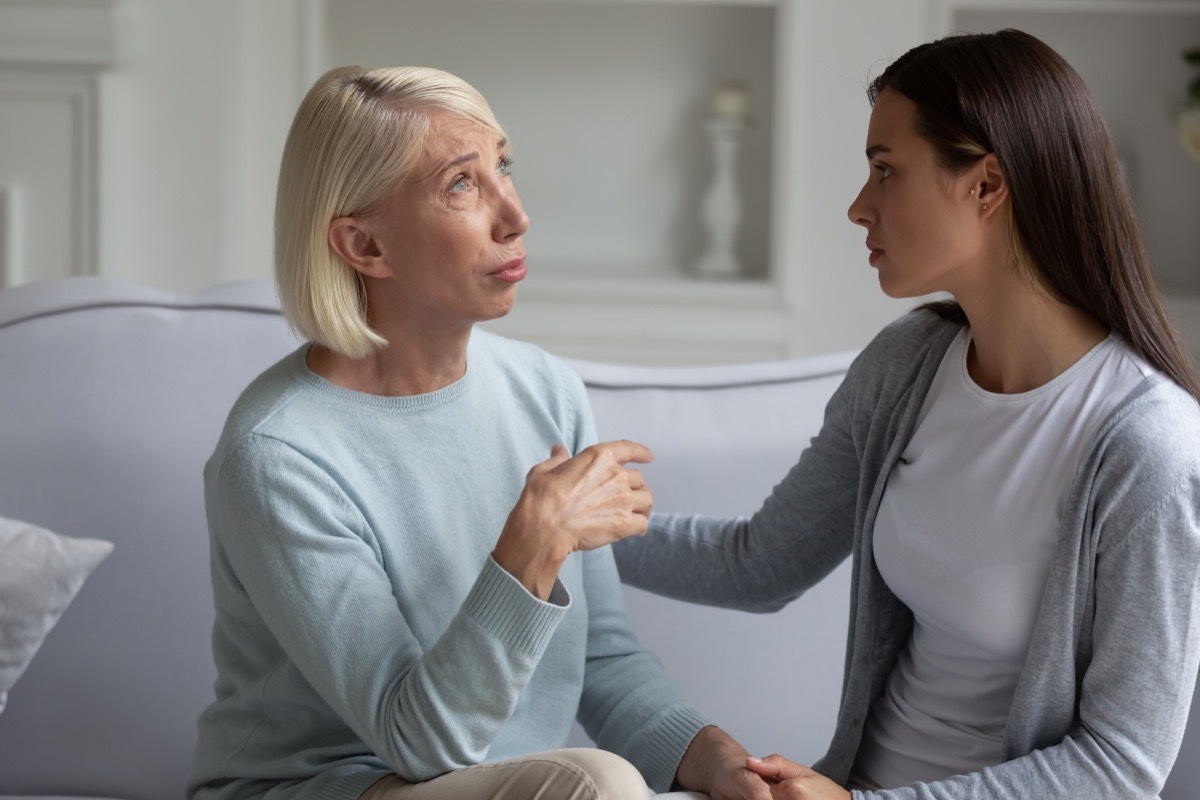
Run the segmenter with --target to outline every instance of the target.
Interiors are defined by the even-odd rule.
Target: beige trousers
[[[410,784],[394,775],[379,780],[360,796],[359,800],[647,800],[650,792],[638,770],[620,756],[594,748],[571,748],[544,752],[507,760],[463,768],[422,783]]]

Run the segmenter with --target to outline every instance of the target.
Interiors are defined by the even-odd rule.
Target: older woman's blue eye
[[[511,175],[512,171],[513,159],[505,157],[501,160],[497,169],[497,173],[503,176]]]
[[[468,187],[467,178],[460,178],[451,186],[451,191],[460,192],[466,191]]]

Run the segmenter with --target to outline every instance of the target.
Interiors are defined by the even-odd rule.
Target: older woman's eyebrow
[[[452,160],[442,167],[440,171],[443,172],[453,168],[461,164],[471,161],[479,159],[479,153],[476,151],[471,151]]]
[[[480,158],[478,151],[471,151],[453,159],[437,169],[430,175],[430,178],[435,177],[460,165]],[[497,149],[502,150],[507,146],[508,142],[507,138],[500,138],[497,143]]]

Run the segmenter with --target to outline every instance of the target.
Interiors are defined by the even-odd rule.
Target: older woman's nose
[[[505,241],[522,235],[529,229],[529,218],[526,213],[515,189],[510,185],[507,192],[502,193],[496,217],[495,236],[498,241]]]

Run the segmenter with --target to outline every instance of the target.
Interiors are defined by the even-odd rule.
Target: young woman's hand
[[[752,771],[766,779],[777,781],[771,788],[772,797],[781,800],[850,800],[850,793],[834,782],[805,766],[794,763],[777,754],[762,759],[748,758],[745,765]]]
[[[527,475],[525,487],[508,519],[492,554],[497,563],[520,581],[534,594],[543,599],[548,597],[562,563],[571,552],[598,548],[632,535],[644,535],[654,499],[639,470],[626,466],[630,463],[647,463],[653,459],[653,451],[639,443],[621,440],[592,445],[573,457],[559,444],[553,448],[549,459],[534,466]]]

